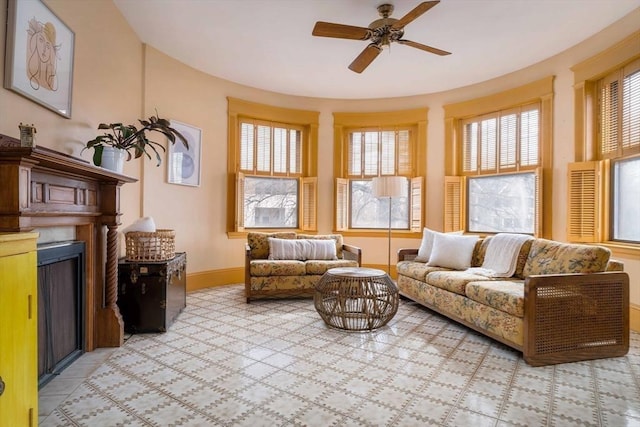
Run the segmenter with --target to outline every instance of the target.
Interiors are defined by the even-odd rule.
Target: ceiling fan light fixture
[[[384,35],[381,39],[380,43],[380,47],[384,49],[390,49],[391,42],[389,37],[388,35]]]

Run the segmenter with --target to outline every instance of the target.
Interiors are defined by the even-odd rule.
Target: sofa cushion
[[[285,291],[282,293],[291,296],[291,292],[295,290],[299,291],[299,296],[307,296],[313,294],[315,286],[322,276],[320,275],[293,275],[291,276],[263,276],[251,277],[250,282],[250,286],[253,291],[258,291],[265,292],[272,296],[278,296],[278,291]]]
[[[481,267],[484,261],[484,256],[485,258],[487,248],[492,236],[490,236],[483,238],[479,238],[475,246],[472,257],[471,263],[471,267]]]
[[[450,270],[441,267],[429,266],[422,262],[412,261],[399,261],[396,266],[398,275],[402,275],[413,278],[417,280],[424,281],[427,274],[436,271],[448,271]]]
[[[305,275],[305,264],[303,261],[293,260],[254,260],[250,262],[250,276],[286,276]]]
[[[343,257],[343,248],[342,250],[343,242],[343,236],[340,234],[326,234],[320,235],[302,234],[298,234],[297,237],[299,239],[314,239],[327,240],[331,239],[335,241],[336,249],[336,254],[337,258],[342,259]]]
[[[436,266],[449,268],[457,270],[464,270],[470,267],[472,255],[478,239],[476,236],[451,235],[438,233],[434,237],[433,247],[428,264],[430,266]]]
[[[524,267],[528,258],[532,245],[535,239],[531,239],[525,242],[524,242],[519,252],[514,277],[520,279],[524,279],[525,277],[523,273]]]
[[[524,281],[496,280],[498,281],[479,281],[471,282],[466,285],[466,296],[473,300],[513,315],[522,318],[524,317]]]
[[[610,250],[604,247],[578,244],[569,244],[543,239],[537,239],[532,243],[523,272],[524,278],[533,275],[580,273],[590,273],[606,271],[607,266],[610,255]]]
[[[277,232],[273,233],[251,232],[247,233],[247,244],[249,245],[251,253],[251,258],[255,260],[258,259],[267,259],[269,255],[269,237],[281,238],[282,239],[296,239],[296,232]]]
[[[306,274],[315,275],[320,275],[324,274],[328,270],[333,268],[348,267],[358,267],[357,261],[353,260],[309,260],[305,262]]]
[[[315,239],[281,239],[270,237],[269,242],[270,247],[269,252],[269,260],[336,260],[336,248],[334,242],[329,240]]]
[[[523,346],[524,338],[523,319],[506,313],[484,304],[479,303],[465,296],[442,290],[406,276],[399,276],[398,281],[398,287],[402,294],[428,307],[432,308],[457,321],[464,321],[476,326],[481,330],[502,338],[519,346]]]
[[[620,272],[624,271],[624,262],[618,260],[612,259],[610,259],[607,264],[606,272],[607,271],[620,271]]]
[[[425,280],[427,284],[456,293],[461,295],[465,295],[467,284],[474,281],[486,281],[487,277],[461,271],[437,271],[428,273]]]

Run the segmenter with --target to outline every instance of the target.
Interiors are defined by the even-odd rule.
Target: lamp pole
[[[390,269],[391,247],[391,225],[392,203],[392,197],[390,196],[388,197],[389,201],[389,211],[388,232],[388,267],[387,272],[390,277]]]
[[[376,177],[372,179],[372,192],[374,197],[381,199],[388,198],[389,202],[388,213],[388,254],[387,273],[390,277],[391,253],[391,241],[392,233],[391,229],[392,225],[392,201],[393,197],[401,197],[406,195],[407,189],[407,179],[399,176],[386,176],[382,177]]]

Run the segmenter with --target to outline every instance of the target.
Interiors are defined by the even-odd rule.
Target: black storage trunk
[[[121,259],[119,263],[118,298],[117,303],[124,321],[125,331],[133,333],[142,332],[165,332],[186,305],[186,253],[177,253],[173,259],[159,262],[131,262]]]

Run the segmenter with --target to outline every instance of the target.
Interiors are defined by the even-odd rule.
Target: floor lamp
[[[389,212],[388,235],[388,265],[387,272],[390,276],[391,243],[391,224],[392,202],[392,198],[405,196],[407,192],[407,181],[405,177],[393,176],[385,176],[381,177],[377,177],[372,179],[373,195],[377,198],[389,198]]]

